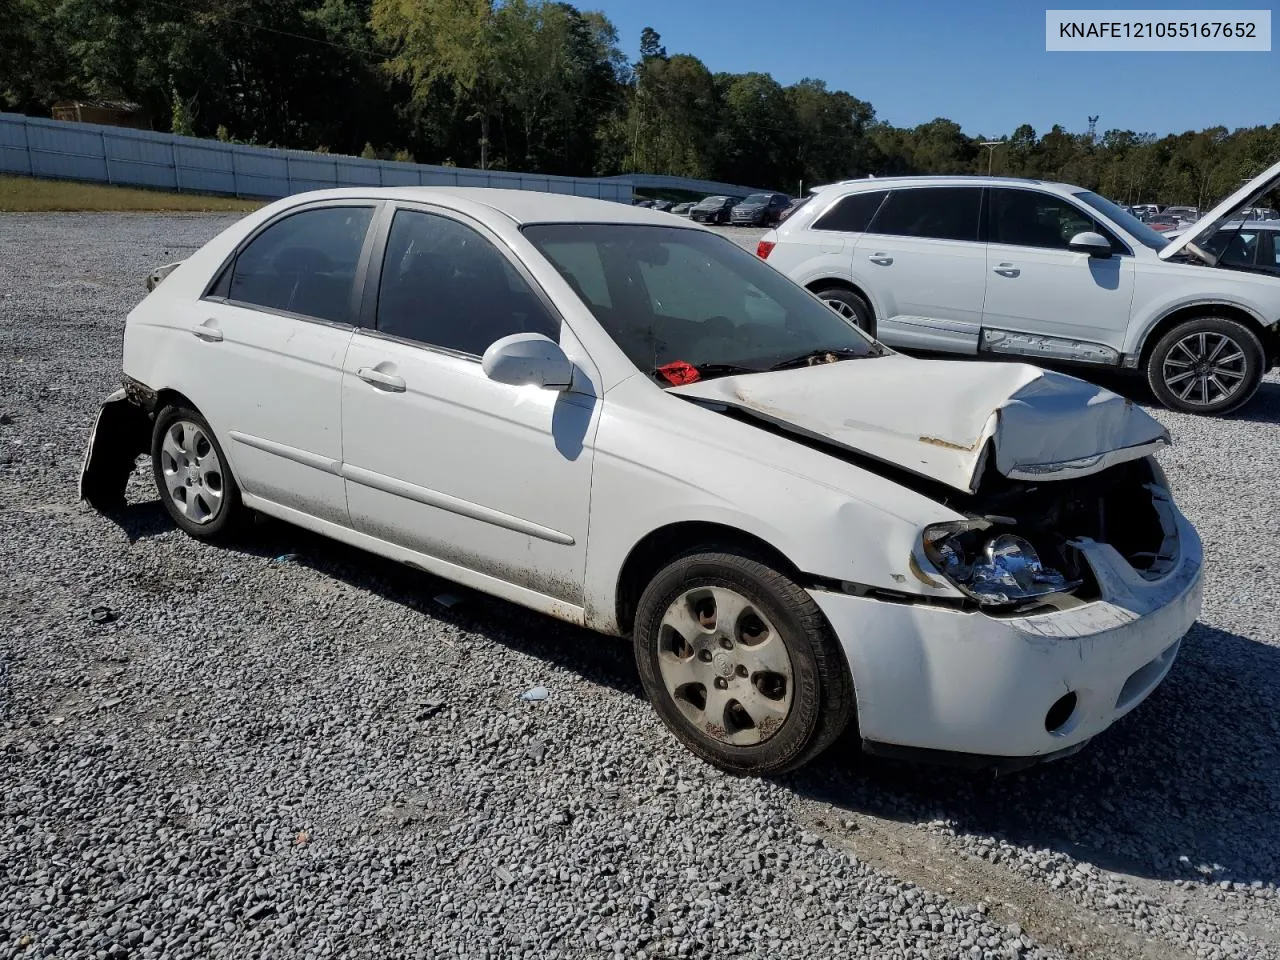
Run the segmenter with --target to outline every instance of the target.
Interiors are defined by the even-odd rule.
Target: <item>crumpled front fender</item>
[[[89,437],[83,460],[79,486],[79,497],[103,512],[125,506],[125,490],[138,456],[150,448],[151,422],[146,411],[128,399],[125,389],[121,388],[112,393],[102,404]]]

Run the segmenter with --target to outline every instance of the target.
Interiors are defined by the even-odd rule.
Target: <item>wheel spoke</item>
[[[702,712],[704,725],[720,730],[722,734],[726,727],[726,710],[730,699],[737,699],[726,689],[722,689],[712,684],[706,687],[706,702]]]
[[[1216,367],[1220,367],[1226,364],[1239,362],[1244,360],[1244,356],[1243,352],[1237,352],[1229,356],[1218,359],[1214,365]]]
[[[709,687],[712,679],[711,672],[698,659],[696,655],[683,658],[668,650],[662,650],[659,654],[659,670],[670,693],[674,696],[680,688],[689,684],[698,683]]]
[[[1245,373],[1238,371],[1219,367],[1215,367],[1212,372],[1213,376],[1230,378],[1234,380],[1241,380],[1245,379]]]
[[[710,590],[711,596],[715,603],[716,617],[716,629],[733,638],[735,637],[735,627],[744,612],[751,609],[751,604],[745,598],[733,591],[723,588],[715,587]]]
[[[1188,347],[1185,340],[1178,342],[1170,353],[1176,350],[1180,350],[1187,358],[1189,362],[1193,364],[1199,359]]]
[[[741,661],[747,668],[750,674],[765,673],[778,674],[790,680],[791,664],[783,640],[771,629],[765,640],[758,644],[740,646]]]
[[[1229,387],[1219,380],[1217,374],[1211,373],[1208,378],[1210,382],[1218,389],[1218,399],[1222,399],[1230,395],[1236,389],[1235,385]]]
[[[180,431],[179,424],[167,431],[161,444],[161,450],[163,455],[167,456],[174,467],[180,465],[185,456],[178,438]]]
[[[1194,370],[1189,370],[1166,378],[1166,385],[1171,387],[1175,384],[1192,377],[1196,375]]]
[[[193,425],[186,422],[182,422],[178,426],[181,432],[180,445],[183,452],[189,458],[193,460],[196,458],[196,431]]]
[[[1180,400],[1187,400],[1192,390],[1196,387],[1198,380],[1193,378],[1188,383],[1184,390],[1177,394]]]
[[[1226,336],[1219,336],[1216,344],[1206,357],[1206,361],[1212,364],[1230,341]]]
[[[698,622],[692,611],[688,594],[677,599],[669,608],[664,616],[662,623],[673,630],[695,649],[701,644],[706,632]]]
[[[753,686],[750,686],[736,698],[757,728],[768,725],[769,721],[779,724],[785,719],[789,711],[791,694],[789,686],[783,699],[775,700],[766,696]]]

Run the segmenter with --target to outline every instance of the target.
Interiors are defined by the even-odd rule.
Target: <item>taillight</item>
[[[776,242],[762,239],[758,242],[756,254],[762,259],[767,259],[770,254],[776,245]]]

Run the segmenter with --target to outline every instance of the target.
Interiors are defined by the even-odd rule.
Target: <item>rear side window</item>
[[[233,263],[225,296],[229,301],[340,323],[353,323],[353,294],[356,272],[374,208],[367,207],[324,207],[295,213],[268,226],[242,249]]]
[[[517,333],[540,333],[559,341],[559,323],[521,274],[494,245],[474,229],[447,217],[402,209],[395,214],[387,243],[377,307],[377,329],[383,333],[465,354],[480,356],[496,340]]]
[[[864,232],[887,195],[887,191],[872,191],[851,194],[840,200],[814,223],[812,229],[845,232]]]
[[[936,187],[893,190],[875,215],[869,231],[876,234],[950,240],[977,241],[979,229],[981,189],[966,187]]]

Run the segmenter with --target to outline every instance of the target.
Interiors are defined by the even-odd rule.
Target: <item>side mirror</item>
[[[1113,252],[1110,242],[1100,234],[1089,230],[1075,235],[1069,242],[1069,249],[1075,252],[1086,253],[1092,257],[1105,259],[1111,257]]]
[[[496,382],[512,385],[534,385],[543,388],[565,391],[572,383],[573,365],[559,345],[544,335],[533,333],[519,333],[499,339],[488,347],[482,358],[482,367],[486,375]]]

